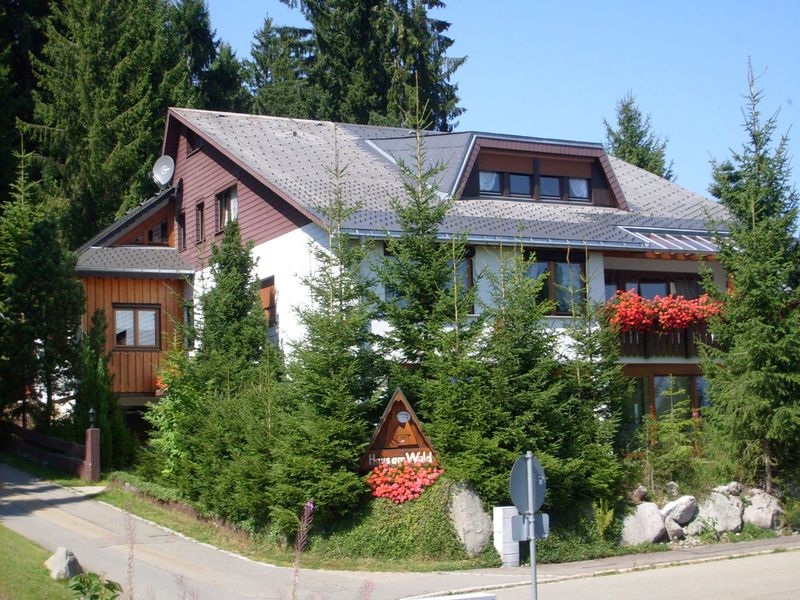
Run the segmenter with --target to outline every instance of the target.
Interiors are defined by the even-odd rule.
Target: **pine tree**
[[[47,37],[42,59],[33,61],[38,87],[34,94],[35,109],[33,121],[22,128],[40,144],[56,182],[56,195],[68,200],[68,231],[72,245],[81,243],[112,220],[116,214],[137,204],[153,190],[149,172],[160,143],[167,106],[186,103],[191,97],[191,84],[185,62],[176,55],[176,44],[167,36],[165,0],[138,0],[110,3],[99,0],[66,0],[52,5],[52,13],[45,22]]]
[[[230,44],[220,42],[216,56],[204,76],[203,96],[202,105],[205,109],[233,112],[250,112],[252,99],[244,86],[245,76],[245,66],[237,57]]]
[[[365,248],[355,244],[341,231],[342,224],[356,208],[342,196],[342,181],[347,177],[346,168],[338,165],[338,151],[331,172],[333,192],[330,202],[317,208],[326,221],[327,243],[325,248],[314,246],[312,250],[317,268],[304,282],[311,300],[310,305],[298,311],[306,335],[293,348],[288,368],[288,387],[275,444],[275,456],[269,493],[272,505],[272,518],[281,529],[294,529],[297,511],[309,498],[314,498],[316,518],[325,523],[352,511],[363,496],[365,489],[357,473],[359,461],[369,439],[370,430],[368,418],[375,408],[375,396],[383,377],[383,361],[373,348],[375,341],[370,331],[371,307],[368,298],[369,282],[362,273],[365,257]]]
[[[740,477],[753,481],[760,480],[768,491],[773,490],[775,478],[793,468],[800,459],[800,248],[795,237],[798,214],[798,197],[791,185],[786,136],[773,145],[776,123],[776,115],[763,119],[760,108],[762,96],[749,69],[749,100],[744,123],[747,139],[741,150],[722,163],[713,163],[714,182],[711,189],[732,216],[725,226],[730,235],[718,237],[720,265],[729,273],[731,288],[728,293],[717,290],[717,296],[726,300],[721,318],[711,320],[710,328],[718,347],[706,349],[703,365],[713,406],[707,411],[708,423],[721,434]],[[706,276],[706,288],[714,289],[711,277]]]
[[[668,180],[673,180],[673,162],[666,162],[666,150],[667,140],[659,137],[653,132],[650,115],[644,116],[638,106],[634,95],[630,91],[617,103],[616,110],[617,123],[615,129],[604,118],[603,122],[606,130],[606,149],[609,154],[642,168]]]

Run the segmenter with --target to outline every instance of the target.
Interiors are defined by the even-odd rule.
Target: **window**
[[[261,283],[259,294],[264,313],[269,326],[273,326],[277,324],[276,297],[276,291],[274,277],[269,277],[262,280]]]
[[[540,301],[552,300],[555,304],[555,314],[572,315],[576,308],[583,304],[585,296],[585,285],[583,279],[584,270],[582,262],[567,261],[565,255],[560,257],[554,254],[551,260],[543,260],[535,262],[529,267],[528,276],[535,279],[546,273],[546,282],[540,294]],[[549,258],[544,253],[541,258]]]
[[[167,221],[163,220],[158,224],[148,230],[147,237],[147,244],[168,244],[168,228]]]
[[[568,183],[569,199],[582,200],[589,200],[590,197],[589,192],[590,188],[589,184],[589,180],[581,178],[569,178]]]
[[[135,349],[139,348],[154,349],[159,348],[159,314],[160,310],[158,306],[114,305],[114,346],[121,349],[128,348]]]
[[[479,190],[483,193],[500,194],[502,190],[501,179],[501,173],[496,171],[479,171]]]
[[[176,216],[177,238],[177,242],[178,250],[182,251],[186,249],[186,236],[185,217],[185,213],[181,213]]]
[[[218,220],[217,227],[218,231],[222,231],[229,222],[237,220],[238,214],[238,202],[237,191],[235,187],[231,187],[216,196],[217,200],[217,212]]]
[[[195,242],[198,244],[202,243],[205,239],[205,208],[203,203],[197,205],[195,218],[196,222],[195,233]]]
[[[515,174],[513,173],[509,175],[509,190],[511,195],[531,196],[531,179],[529,175]]]
[[[645,298],[652,299],[657,295],[663,297],[670,295],[676,296],[680,295],[687,299],[696,299],[703,293],[698,276],[694,274],[678,273],[636,272],[606,271],[605,289],[606,299],[610,300],[618,290],[633,291]]]
[[[561,179],[557,177],[543,176],[540,179],[540,196],[543,198],[550,198],[561,199]]]
[[[473,285],[473,266],[474,248],[466,248],[464,257],[457,263],[454,275],[457,285],[460,299],[465,299],[472,289]],[[469,314],[474,314],[474,305],[472,304],[466,307]],[[447,291],[452,290],[453,285],[453,281],[449,280],[446,286]],[[449,263],[452,265],[452,261]]]

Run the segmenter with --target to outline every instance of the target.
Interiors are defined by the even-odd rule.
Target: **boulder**
[[[458,536],[468,554],[475,556],[481,552],[492,537],[493,533],[493,523],[491,517],[484,511],[480,498],[472,491],[462,486],[455,490],[451,499],[450,512],[450,518]]]
[[[742,492],[742,486],[740,482],[733,481],[726,485],[714,487],[712,491],[733,496],[740,496]]]
[[[700,505],[695,519],[685,527],[685,532],[690,535],[697,535],[706,529],[712,529],[719,533],[740,531],[742,527],[743,502],[738,496],[726,494],[715,490]]]
[[[631,493],[630,497],[633,502],[637,504],[641,503],[647,498],[648,492],[646,486],[640,485]]]
[[[656,504],[651,502],[643,502],[637,506],[635,511],[625,517],[623,525],[622,538],[623,545],[634,545],[644,543],[652,543],[661,540],[666,534],[664,519]]]
[[[695,496],[685,495],[664,505],[661,510],[662,515],[666,518],[670,518],[680,525],[686,525],[694,518],[697,511],[697,505]]]
[[[779,501],[773,496],[762,491],[757,491],[749,497],[750,503],[745,508],[743,514],[743,521],[751,524],[763,529],[777,529],[780,524],[780,518],[784,513],[780,506]]]
[[[683,529],[680,524],[670,517],[666,517],[664,521],[666,531],[670,541],[682,540],[685,536]]]
[[[83,572],[83,570],[74,554],[64,547],[59,547],[55,552],[44,564],[49,569],[51,578],[59,580],[68,579]]]

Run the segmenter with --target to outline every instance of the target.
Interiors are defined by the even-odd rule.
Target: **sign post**
[[[537,537],[543,538],[547,536],[549,528],[549,521],[546,514],[537,515],[536,511],[540,509],[543,504],[546,490],[546,481],[542,467],[531,451],[527,451],[525,455],[517,459],[512,469],[510,485],[512,501],[517,509],[522,515],[523,526],[518,528],[520,535],[518,541],[529,540],[530,548],[531,578],[531,600],[538,600],[536,565],[536,550],[535,541]],[[535,527],[538,520],[540,532]]]

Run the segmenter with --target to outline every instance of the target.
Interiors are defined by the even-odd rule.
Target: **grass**
[[[263,562],[290,567],[294,558],[293,547],[279,544],[264,535],[252,535],[224,525],[216,521],[201,518],[177,505],[158,502],[119,485],[111,485],[96,498],[199,541]],[[385,555],[378,557],[359,555],[350,555],[342,551],[343,538],[334,534],[330,539],[312,539],[302,558],[302,568],[309,568],[343,570],[423,572],[475,568],[495,565],[491,558],[483,556],[473,559],[439,558],[432,556],[405,558]],[[358,540],[358,534],[369,526],[362,523],[354,540]],[[382,526],[385,522],[382,518],[376,526]]]
[[[36,463],[8,453],[0,452],[0,462],[4,463],[12,467],[26,472],[40,479],[44,479],[65,487],[94,486],[103,486],[108,485],[109,480],[101,476],[100,482],[87,482],[74,475],[68,474],[63,471]]]
[[[23,537],[0,525],[0,600],[54,600],[71,599],[75,596],[66,588],[64,583],[51,579],[47,569],[42,563],[50,556],[49,552]]]

